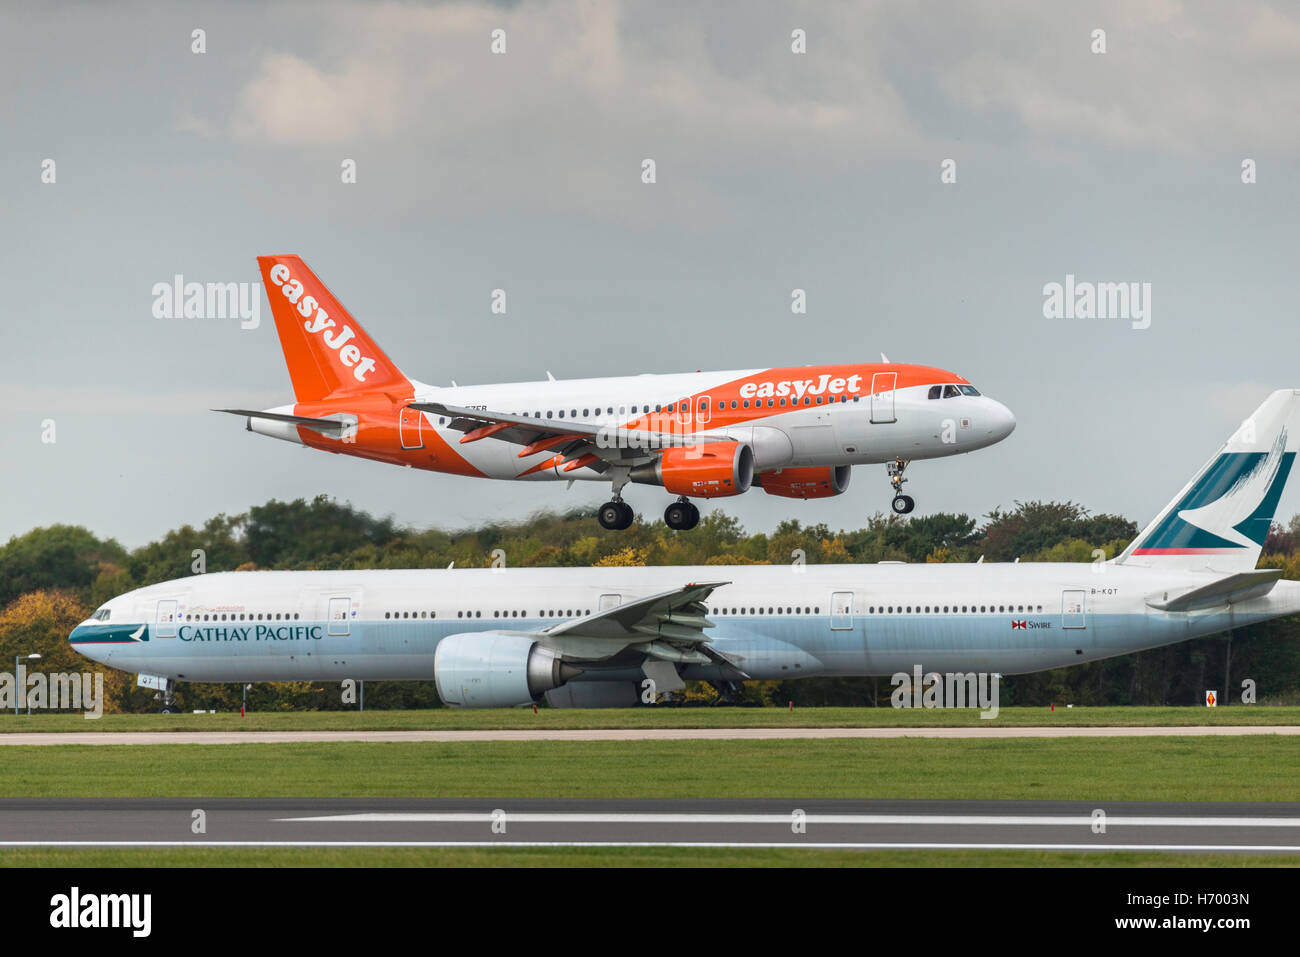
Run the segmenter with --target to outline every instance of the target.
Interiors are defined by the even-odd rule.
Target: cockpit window
[[[962,394],[969,396],[980,396],[981,393],[974,387],[970,385],[962,385],[959,387]]]
[[[928,399],[933,400],[938,399],[941,397],[943,386],[935,385],[929,388],[928,395]]]
[[[91,616],[93,620],[102,621],[108,621],[111,613],[110,609],[106,606],[99,609]]]
[[[946,398],[957,397],[961,394],[957,386],[953,385],[946,385],[944,388],[944,392],[943,397]]]

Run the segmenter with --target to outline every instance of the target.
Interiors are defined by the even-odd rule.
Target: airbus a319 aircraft
[[[634,706],[647,677],[664,693],[697,678],[731,693],[744,681],[805,677],[890,675],[915,670],[1011,674],[1055,668],[1160,646],[1300,612],[1300,582],[1280,581],[1281,570],[1255,567],[1293,464],[1300,430],[1300,390],[1274,392],[1119,557],[1104,563],[1021,563],[559,568],[211,573],[148,586],[110,600],[70,633],[76,651],[115,668],[148,676],[141,682],[161,690],[170,709],[176,681],[220,682],[367,679],[434,679],[444,703],[466,707],[512,706],[546,697],[555,706]]]
[[[585,480],[611,483],[613,495],[597,514],[606,529],[627,529],[635,516],[621,493],[630,482],[659,486],[676,497],[663,514],[670,529],[690,529],[700,514],[690,499],[740,495],[756,485],[768,494],[803,499],[834,496],[846,491],[853,465],[886,463],[895,513],[911,513],[915,500],[901,491],[909,461],[963,454],[1001,441],[1016,427],[1013,413],[956,374],[936,368],[890,362],[440,387],[407,378],[297,255],[258,257],[296,402],[267,410],[224,409],[245,418],[250,431],[326,451],[463,476],[512,480]]]

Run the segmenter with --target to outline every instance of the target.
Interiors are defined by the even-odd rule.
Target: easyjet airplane
[[[1012,433],[1016,419],[1005,406],[979,393],[965,378],[937,368],[890,362],[463,386],[437,387],[406,377],[297,255],[258,257],[296,399],[294,404],[263,410],[219,410],[246,417],[248,430],[327,451],[442,472],[481,478],[610,482],[613,495],[597,514],[602,527],[621,530],[631,525],[634,511],[620,496],[628,482],[660,486],[678,498],[665,509],[665,524],[674,529],[694,528],[700,515],[690,499],[738,495],[756,485],[768,494],[803,499],[834,496],[846,491],[852,465],[886,463],[895,513],[911,513],[915,500],[901,491],[908,462],[965,453],[994,444]]]

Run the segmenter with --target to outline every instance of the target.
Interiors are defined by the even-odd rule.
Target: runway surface
[[[1206,803],[982,801],[814,800],[348,799],[198,799],[0,799],[0,847],[132,846],[356,847],[375,846],[626,846],[988,849],[1300,853],[1300,803]],[[195,833],[196,811],[202,811],[203,833]]]
[[[505,730],[289,731],[205,732],[24,732],[0,733],[0,745],[132,745],[348,742],[410,742],[559,741],[726,740],[937,738],[941,739],[1193,736],[1300,735],[1300,726],[1087,727],[816,728]]]

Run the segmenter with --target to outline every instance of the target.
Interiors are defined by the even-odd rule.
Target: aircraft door
[[[603,594],[599,596],[598,606],[598,610],[603,611],[618,607],[621,603],[621,594]]]
[[[853,626],[853,602],[854,596],[852,592],[834,592],[831,597],[831,620],[830,624],[831,630],[851,630]]]
[[[1062,591],[1062,629],[1082,629],[1087,628],[1085,591],[1081,589],[1068,589]]]
[[[895,394],[898,372],[878,372],[873,374],[871,390],[871,423],[896,423]]]
[[[423,448],[422,431],[423,413],[418,410],[407,407],[403,407],[400,412],[399,419],[399,434],[401,449],[418,449]]]
[[[350,632],[350,613],[351,599],[347,597],[331,597],[328,602],[327,623],[327,635],[332,636],[348,636]]]
[[[177,631],[178,599],[158,600],[156,612],[154,635],[159,638],[169,638],[176,637]]]

